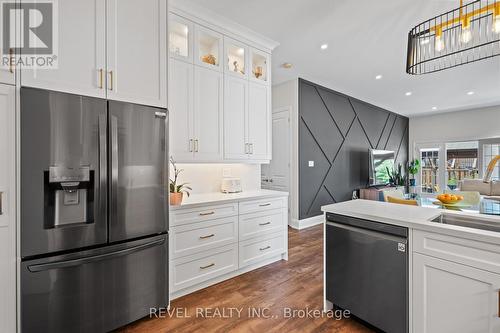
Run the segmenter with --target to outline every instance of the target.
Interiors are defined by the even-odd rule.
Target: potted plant
[[[397,169],[393,167],[393,170],[391,170],[387,167],[386,166],[387,173],[389,176],[389,183],[394,186],[405,186],[406,184],[406,177],[402,172],[402,167],[401,163],[399,163]]]
[[[419,172],[420,166],[420,161],[417,159],[415,159],[411,161],[408,166],[408,173],[412,175],[412,177],[410,180],[410,186],[416,186],[416,182],[415,175]]]
[[[170,205],[180,205],[182,201],[184,192],[189,197],[190,194],[188,190],[192,190],[192,188],[188,186],[187,187],[188,183],[178,184],[178,176],[185,170],[181,169],[178,169],[175,162],[171,156],[170,161],[171,165],[172,163],[174,174],[174,178],[169,178],[169,190],[170,194],[169,197]]]

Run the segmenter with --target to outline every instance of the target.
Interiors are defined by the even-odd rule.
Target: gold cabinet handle
[[[215,234],[209,234],[211,235],[201,236],[198,238],[202,239],[207,239],[215,236]]]
[[[99,89],[103,89],[103,69],[101,69],[103,68],[99,69],[99,87],[98,87]]]
[[[269,206],[272,204],[270,203],[266,203],[264,204],[259,204],[259,207],[264,207]]]
[[[498,316],[500,319],[500,290],[498,290]]]
[[[13,64],[13,48],[9,48],[9,71],[10,73],[14,73]]]
[[[3,215],[3,196],[4,192],[0,191],[0,215]]]
[[[207,269],[207,268],[215,266],[215,263],[210,263],[212,264],[209,264],[205,266],[200,266],[200,269]]]
[[[189,152],[193,152],[193,139],[189,139]]]
[[[111,90],[112,92],[113,88],[113,71],[111,71],[113,70],[109,71],[110,77],[110,86],[109,90]]]
[[[249,146],[249,151],[250,149],[249,153],[252,154],[253,154],[253,143],[250,143]]]
[[[205,213],[199,213],[200,216],[206,216],[215,214],[215,212],[213,211]]]
[[[194,151],[197,152],[199,151],[199,143],[198,139],[195,139],[194,142]]]
[[[261,251],[263,251],[271,248],[271,246],[267,246],[263,248],[258,249]]]
[[[259,223],[260,226],[263,226],[271,224],[271,222],[268,222],[264,223]]]

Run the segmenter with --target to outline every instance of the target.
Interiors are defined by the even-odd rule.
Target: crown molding
[[[213,30],[220,32],[229,37],[233,38],[267,52],[270,53],[279,45],[279,43],[261,34],[256,32],[217,13],[206,8],[180,0],[173,0],[169,2],[169,11],[185,18],[193,21]]]

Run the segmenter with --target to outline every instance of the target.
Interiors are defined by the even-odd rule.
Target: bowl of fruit
[[[458,195],[447,193],[443,194],[441,194],[437,196],[437,199],[442,203],[448,205],[456,204],[464,199],[463,196],[459,195]]]

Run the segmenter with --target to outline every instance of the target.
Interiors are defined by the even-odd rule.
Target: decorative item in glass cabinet
[[[408,44],[406,73],[415,75],[431,73],[500,55],[500,0],[476,0],[464,5],[462,0],[460,0],[460,7],[425,21],[411,29],[408,35]]]
[[[212,65],[216,65],[217,61],[217,60],[215,56],[211,54],[209,54],[202,56],[201,59],[203,62]]]
[[[258,79],[259,78],[263,75],[263,70],[262,66],[256,66],[254,71],[253,72],[254,76]]]

